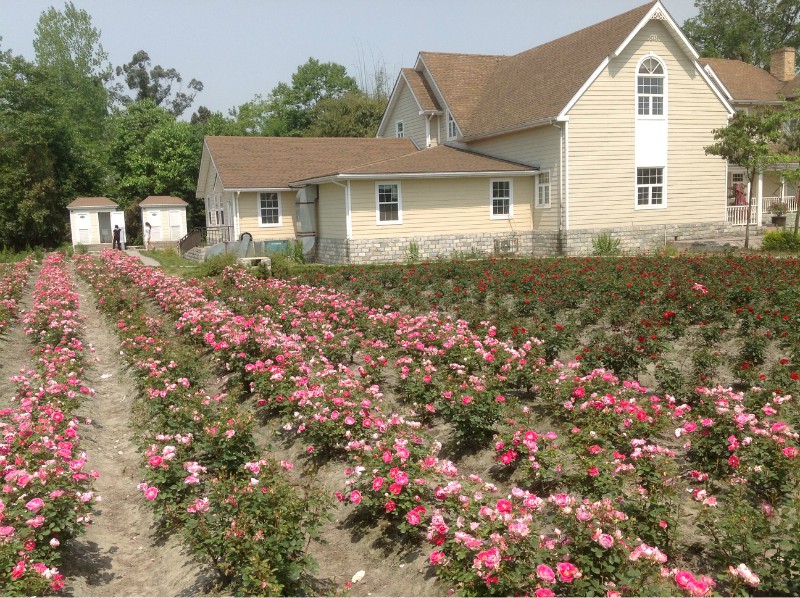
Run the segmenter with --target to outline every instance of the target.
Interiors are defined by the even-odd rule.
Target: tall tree
[[[375,136],[386,106],[386,99],[367,95],[359,91],[350,93],[338,98],[326,98],[319,101],[312,110],[310,116],[310,124],[304,132],[304,136],[319,137],[371,137]]]
[[[686,36],[703,56],[736,59],[764,68],[770,64],[770,51],[785,46],[800,47],[800,0],[696,0],[695,5],[698,9],[698,16],[686,20],[682,28]]]
[[[737,112],[726,127],[714,131],[715,144],[705,147],[705,153],[722,157],[730,163],[745,168],[750,182],[755,181],[757,176],[765,171],[767,167],[778,160],[774,145],[781,140],[783,115],[780,111],[767,108],[755,109],[748,113]],[[749,248],[750,222],[755,192],[755,185],[751,183],[748,201],[744,248]]]
[[[108,110],[109,96],[105,86],[111,75],[111,67],[100,40],[100,31],[93,26],[90,15],[84,10],[76,8],[72,2],[68,2],[61,12],[52,7],[41,13],[35,31],[33,45],[38,65],[49,69],[57,84],[54,88],[75,127],[79,137],[89,141],[97,141],[102,138],[105,118]]]
[[[163,106],[176,116],[180,116],[192,104],[197,92],[203,91],[203,82],[193,78],[187,85],[189,92],[184,92],[181,85],[183,80],[179,72],[173,68],[165,68],[160,65],[151,68],[151,60],[147,52],[140,50],[134,54],[130,62],[116,68],[116,75],[123,79],[129,90],[134,91],[136,95],[132,98],[123,94],[121,84],[117,84],[115,88],[116,99],[125,106],[135,101],[150,99],[158,106]],[[175,85],[179,85],[177,91],[172,92]]]
[[[344,66],[332,62],[322,63],[311,57],[305,64],[301,65],[293,75],[291,85],[281,81],[272,91],[265,101],[260,95],[231,113],[236,117],[245,133],[273,136],[303,136],[311,124],[313,119],[313,110],[317,103],[327,99],[340,98],[349,93],[358,92],[359,88],[354,78],[348,75]]]
[[[96,170],[75,141],[74,128],[59,105],[58,82],[51,69],[33,64],[8,51],[0,53],[0,246],[17,249],[33,246],[55,247],[65,240],[67,232],[67,205],[78,195],[97,195],[99,183]]]

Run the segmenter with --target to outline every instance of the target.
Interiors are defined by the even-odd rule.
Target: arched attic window
[[[649,56],[642,61],[638,69],[637,84],[637,103],[639,116],[663,116],[665,112],[665,72],[663,64],[656,57]]]

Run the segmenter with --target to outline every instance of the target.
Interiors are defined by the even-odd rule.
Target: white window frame
[[[489,208],[490,220],[508,220],[513,219],[513,179],[491,179],[489,187]],[[495,183],[508,183],[508,197],[495,196]],[[499,214],[495,212],[495,201],[498,200],[507,200],[508,204],[508,213],[501,213]]]
[[[400,120],[395,122],[395,136],[398,138],[403,138],[405,137],[404,132],[404,121]]]
[[[536,178],[536,199],[535,206],[538,208],[551,208],[551,174],[550,170],[543,170],[545,171],[540,171]],[[546,182],[542,182],[542,177],[546,176]]]
[[[458,135],[458,128],[454,118],[451,111],[447,109],[446,127],[447,125],[447,140],[455,140]]]
[[[649,54],[640,61],[637,67],[635,81],[635,106],[637,118],[642,119],[665,119],[667,114],[667,75],[666,66],[661,59],[651,54]],[[640,91],[640,79],[647,78],[660,80],[661,84],[661,88],[660,93],[644,92]],[[656,64],[653,71],[660,69],[660,72],[652,72],[649,68],[647,73],[640,72],[650,60]],[[660,98],[661,104],[661,111],[657,114],[653,113],[654,98]],[[647,99],[646,112],[641,112],[641,103],[643,99]]]
[[[635,172],[635,184],[634,205],[636,210],[665,209],[667,206],[667,176],[666,167],[662,166],[638,166]],[[660,171],[661,183],[648,183],[640,184],[639,179],[639,173],[644,170],[653,170]],[[639,204],[639,191],[644,188],[648,188],[648,202],[645,204]],[[658,187],[661,187],[661,203],[653,203],[653,190]]]
[[[272,228],[282,226],[282,198],[280,192],[258,192],[257,195],[257,206],[256,204],[259,226],[263,228]],[[262,207],[262,201],[267,200],[268,196],[273,196],[277,199],[277,210],[278,220],[276,223],[264,221],[265,210],[275,210],[276,208],[272,207]]]
[[[376,224],[380,226],[393,225],[400,225],[403,223],[402,212],[402,192],[401,183],[398,181],[381,181],[375,183],[375,195],[376,217]],[[381,220],[381,214],[380,209],[381,203],[380,201],[381,187],[395,186],[397,190],[397,212],[398,216],[396,220]]]

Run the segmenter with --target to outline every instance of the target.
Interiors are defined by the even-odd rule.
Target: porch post
[[[759,173],[757,176],[757,180],[756,182],[757,186],[756,190],[757,196],[757,225],[762,225],[763,207],[763,174]]]

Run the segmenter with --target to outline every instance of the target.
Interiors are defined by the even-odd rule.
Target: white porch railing
[[[797,209],[797,200],[795,195],[786,195],[781,198],[780,196],[764,197],[762,199],[762,210],[764,214],[770,214],[773,205],[782,201],[782,202],[788,206],[787,212],[795,212]]]
[[[735,226],[745,226],[747,222],[747,212],[748,206],[746,205],[741,206],[737,205],[732,206],[727,206],[727,222]],[[757,225],[757,207],[753,205],[750,220],[751,225]]]

